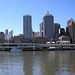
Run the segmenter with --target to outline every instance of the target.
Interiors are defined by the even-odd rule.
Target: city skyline
[[[74,7],[75,7],[74,3],[75,1],[73,0],[68,1],[68,0],[61,1],[57,0],[59,1],[51,0],[53,1],[48,0],[44,1],[43,0],[39,1],[41,0],[36,1],[32,0],[33,1],[29,0],[28,1],[22,0],[17,1],[19,0],[12,0],[14,1],[9,0],[5,1],[6,0],[1,0],[0,3],[0,10],[1,8],[0,17],[0,32],[5,32],[5,29],[13,29],[14,33],[14,35],[23,34],[23,15],[27,15],[28,14],[32,16],[32,27],[33,31],[37,32],[38,30],[39,32],[39,25],[42,21],[43,16],[45,16],[46,12],[49,11],[51,15],[52,14],[54,17],[54,23],[59,23],[61,26],[62,27],[66,28],[67,24],[67,20],[70,18],[73,18],[75,20],[74,14],[75,12]]]

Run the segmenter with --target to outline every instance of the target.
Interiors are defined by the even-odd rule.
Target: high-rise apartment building
[[[13,38],[13,30],[9,30],[9,33],[7,28],[5,31],[5,41],[8,42],[9,42],[10,39]]]
[[[32,19],[30,15],[27,15],[23,16],[23,32],[24,38],[27,38],[32,39]]]
[[[7,28],[5,31],[5,40],[7,40],[8,30]]]
[[[54,23],[54,38],[57,39],[59,38],[59,34],[60,24],[56,23]]]
[[[40,25],[40,36],[43,37],[43,21]]]
[[[13,30],[9,30],[9,34],[12,38],[13,36]]]
[[[54,34],[57,34],[55,33],[59,34],[60,24],[58,23],[54,23]]]
[[[73,21],[71,22],[70,20],[71,23],[68,24],[66,28],[66,33],[69,37],[70,35],[71,42],[72,44],[75,40],[75,22]]]
[[[4,32],[0,32],[0,42],[4,42],[4,37],[5,39],[4,35],[5,37]]]
[[[49,11],[43,18],[43,36],[45,37],[49,37],[50,39],[50,40],[54,38],[54,19],[52,15],[50,13],[49,15]]]

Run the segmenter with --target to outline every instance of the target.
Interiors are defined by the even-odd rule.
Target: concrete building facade
[[[62,36],[58,38],[60,39],[58,40],[63,41],[70,41],[70,37],[68,36]]]
[[[0,42],[2,42],[3,43],[5,39],[5,37],[4,32],[0,32]]]
[[[43,37],[43,21],[40,25],[40,37]]]
[[[66,29],[66,33],[69,37],[70,35],[71,43],[75,42],[75,22],[70,23],[69,25],[67,25]]]
[[[5,31],[5,40],[7,40],[8,30],[7,28]]]
[[[48,39],[50,38],[44,37],[36,37],[32,39],[33,44],[34,43],[38,43],[43,44],[51,40]]]
[[[61,36],[60,38],[59,36],[59,41],[56,41],[57,44],[70,44],[70,37],[68,36]]]
[[[75,21],[71,18],[67,21],[67,26],[73,22]]]
[[[30,15],[27,15],[23,16],[23,32],[24,38],[27,38],[32,39],[32,19]]]
[[[14,43],[31,43],[31,40],[27,38],[23,38],[25,37],[22,35],[17,35],[19,36],[14,36]]]
[[[9,30],[9,36],[13,37],[13,30]]]
[[[57,34],[55,33],[59,34],[60,24],[58,23],[54,23],[54,34]]]
[[[39,37],[40,36],[40,32],[32,32],[32,38]]]
[[[54,23],[54,37],[56,41],[59,37],[59,34],[60,24],[56,23]]]
[[[54,39],[54,19],[52,15],[48,13],[43,17],[43,36],[45,37],[49,37],[51,39],[49,40]]]

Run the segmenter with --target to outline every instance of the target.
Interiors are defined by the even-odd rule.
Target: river
[[[75,53],[74,49],[73,51],[69,50],[71,51],[65,50],[67,51],[30,51],[16,52],[4,51],[0,51],[0,75],[75,75]]]

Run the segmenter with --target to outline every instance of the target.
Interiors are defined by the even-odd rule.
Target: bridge
[[[5,44],[0,44],[0,50],[6,50],[4,51],[8,50],[7,51],[14,48],[18,48],[24,50],[48,50],[50,48],[51,49],[55,48],[53,49],[58,48],[75,48],[75,44],[43,44],[29,43],[3,43]]]

